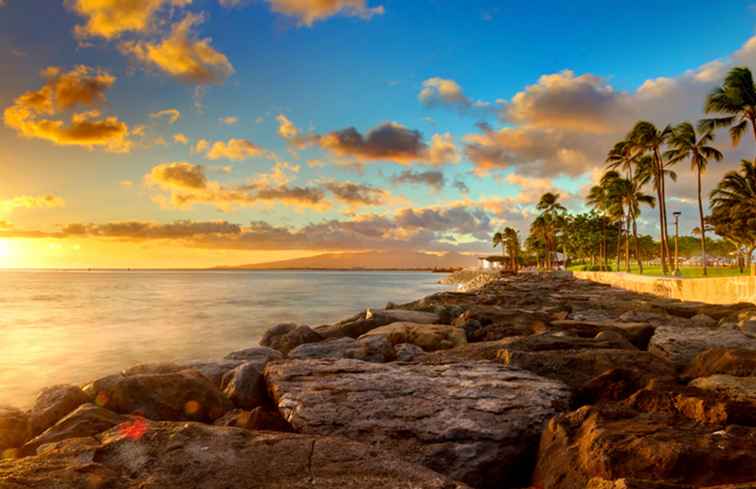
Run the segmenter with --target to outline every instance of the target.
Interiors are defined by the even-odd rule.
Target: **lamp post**
[[[678,211],[674,211],[673,215],[675,219],[675,247],[674,272],[675,276],[680,276],[679,263],[679,218],[682,212]]]

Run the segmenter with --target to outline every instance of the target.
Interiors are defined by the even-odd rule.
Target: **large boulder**
[[[488,362],[474,362],[439,365],[404,364],[398,363],[378,364],[349,360],[302,360],[270,363],[265,370],[271,396],[286,420],[298,432],[323,435],[337,435],[366,442],[381,450],[390,449],[400,454],[404,459],[418,463],[479,488],[510,487],[525,483],[529,477],[534,445],[548,417],[566,408],[570,398],[570,391],[561,383],[545,379],[529,372],[513,370]]]
[[[193,423],[148,422],[140,430],[125,430],[117,427],[95,438],[76,438],[42,447],[37,455],[19,460],[0,462],[0,485],[5,489],[184,489],[192,488],[213,489],[245,488],[268,489],[381,489],[403,487],[421,489],[461,489],[465,486],[424,468],[400,460],[386,452],[347,440],[282,433],[254,432],[236,428],[217,427]]]
[[[68,439],[95,436],[131,419],[126,416],[120,415],[90,403],[86,403],[80,406],[47,430],[24,445],[23,450],[25,454],[34,454],[39,447],[45,444],[57,442]]]
[[[290,351],[303,344],[322,341],[325,337],[311,329],[309,326],[300,326],[293,324],[280,324],[268,330],[260,341],[261,346],[268,347],[278,351],[285,355]],[[234,359],[233,354],[230,355],[229,359]]]
[[[397,322],[410,322],[420,324],[433,324],[439,322],[440,318],[438,314],[420,311],[400,309],[387,309],[375,310],[367,309],[367,310],[343,321],[330,325],[326,325],[316,328],[317,333],[326,338],[341,338],[348,337],[356,339],[374,329],[386,325]]]
[[[102,378],[86,386],[84,390],[93,402],[100,406],[122,414],[137,414],[153,420],[186,420],[211,421],[223,415],[231,406],[230,402],[211,381],[195,370],[184,370],[176,372],[128,375],[118,374]]]
[[[640,413],[629,408],[607,406],[602,408],[586,406],[575,411],[554,417],[548,424],[542,435],[533,485],[551,489],[567,489],[584,488],[592,478],[611,480],[624,478],[654,481],[665,485],[627,486],[641,488],[670,487],[674,484],[697,487],[720,484],[732,484],[753,481],[756,464],[756,428],[732,426],[719,430],[684,418],[658,414]]]
[[[681,368],[685,367],[701,352],[714,348],[738,348],[756,350],[756,340],[745,335],[737,329],[722,328],[688,327],[690,328],[658,327],[655,332],[649,344],[648,351],[675,364]]]
[[[263,375],[264,363],[262,367],[257,362],[245,362],[227,373],[222,380],[223,393],[233,402],[236,407],[243,409],[253,409],[264,404],[267,399],[265,381]]]
[[[56,386],[45,388],[39,393],[31,410],[29,418],[31,436],[35,436],[43,432],[80,406],[90,400],[88,396],[82,391],[80,387],[71,385],[56,385]]]
[[[371,362],[382,363],[392,361],[397,357],[393,346],[384,336],[370,336],[358,340],[348,337],[332,339],[321,342],[302,345],[289,352],[288,358],[298,359],[313,358],[349,358]]]
[[[467,344],[466,334],[463,329],[447,325],[410,323],[404,322],[396,322],[373,330],[360,337],[360,341],[373,337],[384,337],[393,345],[408,343],[416,345],[427,351],[445,350]]]
[[[690,379],[698,377],[705,377],[717,374],[721,374],[737,376],[756,376],[756,350],[749,350],[741,348],[713,348],[702,352],[696,355],[684,373],[684,377]]]
[[[0,459],[6,450],[14,450],[20,448],[29,437],[29,422],[28,415],[20,410],[10,407],[0,406]]]

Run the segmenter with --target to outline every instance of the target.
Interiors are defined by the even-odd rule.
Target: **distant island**
[[[382,251],[380,252],[331,253],[309,257],[255,264],[215,267],[214,270],[358,270],[381,271],[452,271],[472,266],[477,263],[477,257],[458,253],[432,254],[431,253],[398,251],[394,252]]]

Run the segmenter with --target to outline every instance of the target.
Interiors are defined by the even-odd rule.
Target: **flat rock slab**
[[[530,473],[529,461],[546,420],[552,415],[565,409],[570,399],[570,391],[564,384],[537,376],[533,373],[511,369],[488,362],[475,362],[439,365],[399,364],[378,364],[349,360],[292,360],[272,363],[266,367],[266,377],[271,396],[283,416],[297,432],[325,435],[338,435],[399,453],[403,459],[418,463],[479,488],[526,486]]]
[[[392,345],[407,343],[416,345],[427,351],[445,350],[467,344],[466,334],[463,329],[448,325],[396,322],[391,324],[374,329],[360,337],[361,342],[377,336],[385,337]]]
[[[288,353],[287,357],[294,359],[317,358],[348,358],[378,363],[393,361],[396,357],[394,346],[383,336],[374,336],[359,340],[348,337],[327,340],[320,342],[301,345]]]
[[[737,329],[721,328],[689,327],[690,328],[658,327],[650,341],[648,351],[675,364],[680,367],[687,367],[700,352],[714,348],[736,348],[756,350],[756,339],[747,336]]]
[[[226,489],[232,488],[279,489],[385,489],[389,488],[438,489],[462,489],[466,487],[428,469],[402,461],[386,453],[355,442],[342,439],[291,434],[247,431],[242,429],[209,426],[195,423],[148,422],[139,429],[126,430],[117,427],[95,438],[78,438],[44,446],[38,455],[14,461],[0,461],[0,485],[4,489]]]
[[[697,378],[690,382],[690,386],[720,394],[736,401],[749,402],[753,407],[755,413],[756,411],[756,376],[752,377],[738,377],[727,375],[718,374],[707,377],[703,377]]]

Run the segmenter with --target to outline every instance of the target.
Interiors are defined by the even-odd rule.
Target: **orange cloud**
[[[219,160],[223,159],[235,161],[241,161],[267,154],[263,149],[246,139],[238,139],[232,138],[227,141],[218,141],[211,143],[205,140],[200,140],[195,147],[195,151],[199,153],[204,153],[207,158],[211,160]]]
[[[42,208],[51,208],[62,207],[65,205],[65,201],[60,197],[52,195],[43,195],[39,196],[29,195],[23,195],[21,196],[16,196],[8,199],[0,200],[0,212],[10,212],[16,209],[23,208],[29,209]]]
[[[74,31],[78,38],[97,37],[108,39],[114,39],[127,32],[145,32],[151,29],[155,15],[164,5],[181,7],[190,4],[192,0],[70,0],[65,3],[77,14],[86,18],[85,24],[76,26]]]
[[[89,148],[100,147],[112,152],[128,152],[132,146],[128,138],[129,130],[127,125],[114,116],[104,116],[95,108],[106,101],[105,93],[114,83],[116,79],[106,71],[81,65],[64,74],[59,68],[51,67],[44,70],[42,74],[48,81],[41,89],[24,93],[15,100],[13,105],[4,111],[4,123],[24,137],[46,140],[58,145],[81,146]],[[72,113],[69,122],[60,119],[64,112],[79,107],[86,107],[93,110]]]
[[[381,15],[385,12],[383,6],[372,7],[368,7],[366,0],[269,0],[272,10],[275,12],[287,15],[297,18],[300,25],[311,26],[316,22],[337,15],[345,15],[365,19],[369,19],[376,15]],[[233,4],[238,4],[237,1],[224,0],[228,3]]]
[[[220,84],[234,73],[234,68],[226,56],[213,48],[209,38],[197,39],[192,32],[193,27],[204,20],[201,15],[187,14],[183,19],[174,25],[169,36],[158,43],[139,41],[123,42],[120,46],[122,52],[133,56],[140,61],[148,65],[153,66],[184,82],[197,85]]]
[[[151,119],[163,119],[167,120],[170,125],[175,124],[181,117],[181,113],[179,110],[171,108],[172,109],[167,109],[156,112],[149,114]]]

